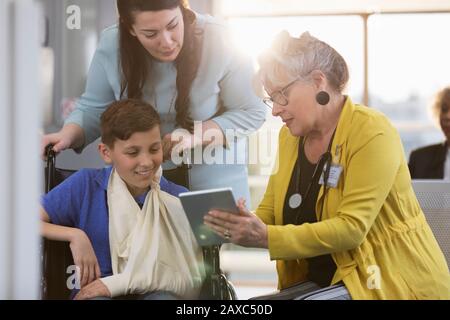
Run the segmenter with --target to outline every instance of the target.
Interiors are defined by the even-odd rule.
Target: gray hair
[[[342,93],[349,79],[349,73],[347,65],[344,59],[336,50],[326,43],[312,36],[306,31],[298,38],[291,37],[287,31],[283,31],[276,36],[272,44],[271,48],[267,49],[259,58],[259,62],[260,68],[259,75],[264,83],[268,83],[275,87],[280,87],[286,84],[282,79],[286,80],[286,76],[292,81],[298,78],[302,79],[306,81],[310,73],[315,70],[319,70],[324,73],[332,89]]]

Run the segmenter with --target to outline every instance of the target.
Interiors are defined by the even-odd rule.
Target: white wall
[[[0,181],[0,299],[6,299],[10,290],[10,285],[9,280],[11,272],[11,267],[9,263],[10,259],[10,229],[11,219],[10,214],[11,210],[10,205],[10,196],[8,184],[6,182],[10,182],[9,166],[10,168],[10,158],[7,152],[3,152],[3,156],[0,157],[0,177],[3,177]],[[9,71],[9,66],[8,62],[10,58],[9,53],[6,49],[8,46],[8,22],[7,1],[0,1],[0,64],[3,70],[0,74],[0,145],[2,150],[10,150],[10,146],[9,141],[10,131],[9,110],[7,109],[10,104]]]
[[[39,39],[38,8],[33,0],[1,0],[0,5],[0,64],[7,67],[0,73],[0,148],[2,154],[0,162],[0,299],[35,299],[39,297],[40,266],[39,262],[38,207],[41,182],[40,177],[39,143],[40,139],[38,134],[41,122],[41,109],[39,95]]]

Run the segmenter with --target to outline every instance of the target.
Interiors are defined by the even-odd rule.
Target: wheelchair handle
[[[52,185],[54,185],[55,176],[54,171],[55,173],[55,162],[56,154],[54,150],[53,151],[53,146],[54,145],[50,144],[46,146],[45,151],[46,156],[47,160],[46,171],[46,192],[49,192]]]
[[[56,155],[55,151],[53,149],[54,145],[52,144],[48,144],[45,148],[45,155],[48,157],[46,158],[51,157],[53,157],[53,159]]]

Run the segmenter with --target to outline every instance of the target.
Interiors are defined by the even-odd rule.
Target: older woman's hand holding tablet
[[[236,204],[231,188],[222,188],[182,193],[178,195],[180,199],[198,243],[202,246],[209,245],[215,245],[231,241],[236,244],[248,246],[261,247],[267,248],[267,228],[265,224],[245,207],[245,200],[239,199]]]

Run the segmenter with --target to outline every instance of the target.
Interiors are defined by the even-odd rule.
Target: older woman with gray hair
[[[331,299],[450,299],[450,274],[444,257],[427,223],[414,193],[400,138],[396,130],[385,116],[376,110],[354,103],[343,92],[349,78],[348,68],[342,56],[329,45],[305,32],[298,38],[290,37],[286,31],[277,36],[272,47],[260,57],[260,77],[269,96],[265,101],[271,108],[274,116],[279,116],[286,125],[280,130],[277,169],[271,176],[264,197],[255,214],[248,211],[243,200],[238,201],[239,215],[221,211],[211,211],[205,218],[205,223],[216,232],[236,244],[249,247],[268,248],[271,260],[276,260],[280,293],[266,298]]]

